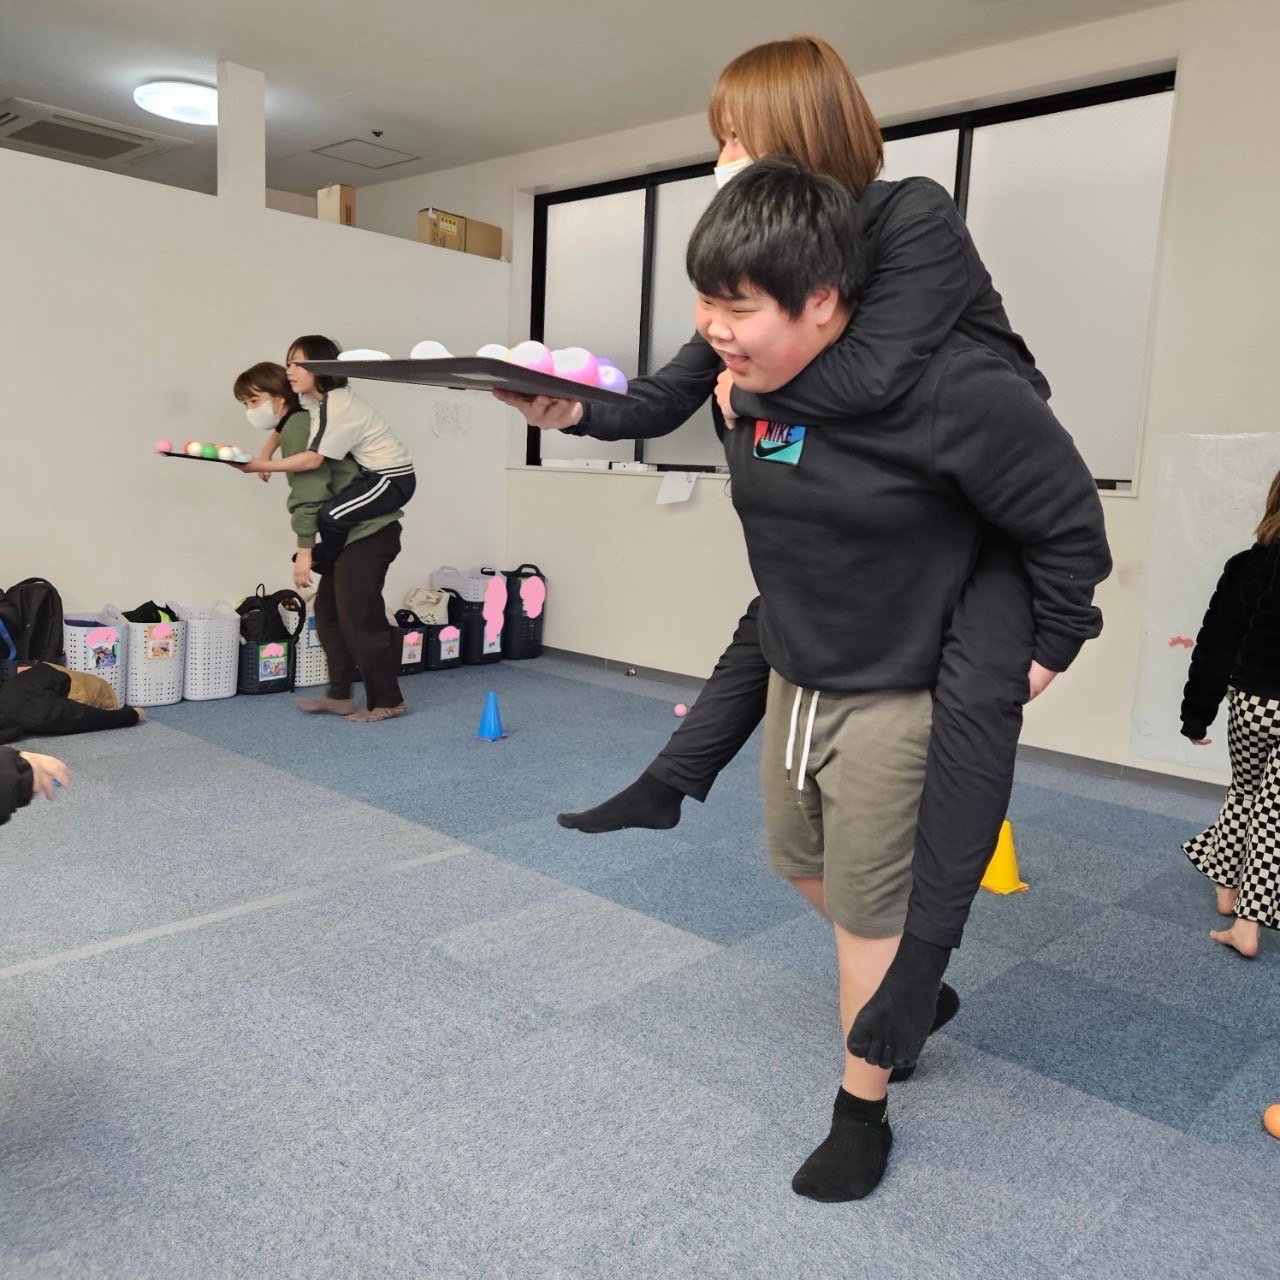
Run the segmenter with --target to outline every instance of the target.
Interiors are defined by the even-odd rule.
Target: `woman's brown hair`
[[[712,93],[707,114],[712,133],[722,143],[733,133],[754,160],[770,155],[790,156],[812,173],[834,177],[856,195],[880,173],[883,163],[883,139],[877,123],[850,70],[829,42],[811,35],[797,35],[784,40],[759,45],[738,56],[723,69]]]
[[[298,396],[288,382],[285,367],[272,362],[260,362],[239,375],[235,381],[233,393],[237,400],[243,402],[260,393],[283,398],[286,404],[286,416],[300,408]]]
[[[1257,528],[1256,537],[1258,542],[1266,544],[1280,541],[1280,472],[1272,480],[1268,495],[1265,513]]]

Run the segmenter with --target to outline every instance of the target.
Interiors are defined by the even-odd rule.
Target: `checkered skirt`
[[[1182,845],[1185,852],[1197,869],[1217,884],[1238,888],[1236,914],[1272,928],[1280,928],[1280,701],[1232,689],[1229,698],[1227,731],[1232,779],[1221,811],[1214,825]]]

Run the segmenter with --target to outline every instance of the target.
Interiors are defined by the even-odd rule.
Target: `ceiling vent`
[[[315,149],[312,153],[370,169],[382,169],[422,158],[421,157],[359,139],[350,139]]]
[[[0,102],[0,146],[54,158],[101,166],[134,162],[153,158],[178,147],[189,145],[188,140],[127,126],[17,98]]]

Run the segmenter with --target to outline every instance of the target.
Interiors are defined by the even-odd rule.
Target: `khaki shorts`
[[[931,724],[932,699],[929,690],[888,691],[848,694],[802,692],[774,672],[770,676],[761,765],[761,783],[771,871],[788,878],[821,878],[828,917],[852,934],[870,939],[901,934],[911,887],[911,862]],[[814,699],[818,700],[807,753],[804,748]],[[790,771],[787,764],[788,737],[792,738]]]

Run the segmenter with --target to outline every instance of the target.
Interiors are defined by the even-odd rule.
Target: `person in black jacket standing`
[[[1192,653],[1181,709],[1182,734],[1198,745],[1208,745],[1207,733],[1225,696],[1228,700],[1227,737],[1232,779],[1220,815],[1212,826],[1182,845],[1191,862],[1216,885],[1217,910],[1235,918],[1230,928],[1210,932],[1211,938],[1252,959],[1258,952],[1260,926],[1280,927],[1280,476],[1271,483],[1265,513],[1256,531],[1256,544],[1228,559],[1207,610]]]
[[[39,794],[50,800],[54,798],[54,782],[62,789],[70,785],[70,774],[66,765],[54,757],[36,753],[18,752],[8,747],[0,747],[0,825],[6,823],[15,811],[29,804],[35,795]]]
[[[791,382],[765,396],[732,388],[733,420],[810,424],[814,431],[848,430],[827,416],[835,403],[850,417],[875,412],[900,401],[918,382],[932,355],[953,333],[965,336],[997,356],[1044,401],[1050,387],[1013,328],[951,196],[926,178],[876,182],[884,158],[880,130],[849,69],[828,43],[814,36],[797,36],[750,49],[724,68],[711,97],[708,122],[722,149],[716,180],[729,180],[754,158],[789,155],[811,172],[835,178],[858,198],[867,280],[850,327]],[[984,539],[962,593],[944,627],[942,658],[933,692],[932,729],[916,834],[914,885],[902,944],[884,982],[859,1015],[853,1042],[904,1078],[909,1074],[927,1034],[955,1012],[959,998],[941,981],[1007,810],[1024,707],[1073,659],[1075,650],[1033,627],[1030,588],[1020,549],[993,529]],[[634,783],[586,813],[560,815],[560,824],[587,832],[676,826],[685,795],[704,800],[718,772],[732,760],[763,718],[770,668],[761,650],[760,601],[751,601],[729,647],[668,746]],[[650,438],[675,431],[712,395],[725,364],[699,334],[660,372],[631,380],[629,392],[641,405],[621,410],[567,401],[496,394],[535,426],[608,439]]]

